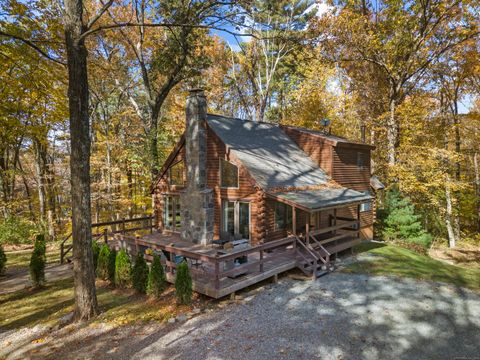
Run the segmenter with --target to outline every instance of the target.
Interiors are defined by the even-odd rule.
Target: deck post
[[[360,216],[360,212],[361,204],[358,204],[357,207],[357,238],[360,238],[360,223],[361,219]]]
[[[214,275],[215,279],[214,287],[215,285],[215,290],[219,290],[220,286],[219,271],[220,273],[220,266],[218,258],[218,254],[216,255],[215,264],[215,271]]]
[[[264,259],[264,251],[262,250],[260,250],[260,272],[263,272],[264,270],[263,257]]]
[[[103,235],[105,244],[108,244],[108,232],[107,228],[104,228]]]

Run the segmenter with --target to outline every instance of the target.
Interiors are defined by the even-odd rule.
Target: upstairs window
[[[231,163],[224,159],[220,159],[220,181],[221,187],[226,188],[238,188],[238,167],[232,163]]]
[[[184,174],[185,170],[183,161],[181,161],[177,163],[170,167],[169,172],[169,176],[170,184],[173,185],[178,185],[183,186],[185,182],[184,179]]]
[[[279,202],[275,202],[275,230],[291,230],[292,228],[292,207],[284,203]]]
[[[358,169],[363,170],[367,169],[366,158],[366,154],[359,152],[357,154],[357,165]]]

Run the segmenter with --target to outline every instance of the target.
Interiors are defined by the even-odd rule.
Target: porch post
[[[295,236],[296,236],[297,232],[296,231],[296,207],[294,206],[292,206],[292,231]]]
[[[308,246],[310,243],[309,233],[310,231],[309,226],[310,228],[310,218],[309,220],[310,213],[308,213],[308,218],[306,222],[306,239],[307,241],[306,242]]]
[[[333,219],[333,224],[331,225],[336,226],[337,224],[337,209],[335,209],[337,208],[333,209],[333,214],[334,212]],[[335,229],[333,232],[335,236],[337,232],[337,231]]]

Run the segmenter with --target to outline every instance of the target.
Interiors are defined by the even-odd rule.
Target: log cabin
[[[148,259],[148,248],[161,255],[167,270],[167,278],[173,282],[177,262],[186,260],[192,273],[194,290],[217,298],[296,267],[314,279],[333,269],[332,261],[339,252],[353,247],[364,239],[372,239],[375,203],[375,193],[371,183],[370,157],[373,146],[318,131],[297,127],[240,119],[207,113],[207,101],[202,89],[191,90],[187,99],[185,131],[162,167],[157,178],[151,186],[154,200],[156,232],[128,243],[128,239],[122,239],[124,245],[133,251],[143,251]]]

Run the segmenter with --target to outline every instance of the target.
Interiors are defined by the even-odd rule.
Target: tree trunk
[[[475,183],[476,204],[477,210],[477,231],[480,232],[480,173],[478,156],[478,152],[474,152],[474,163]]]
[[[394,166],[396,163],[396,157],[397,135],[398,137],[397,131],[397,127],[395,115],[396,104],[396,100],[395,95],[392,90],[390,97],[389,106],[389,116],[387,120],[387,160],[389,166]]]
[[[446,174],[445,185],[446,208],[446,223],[447,231],[448,235],[449,245],[450,248],[454,248],[456,244],[456,242],[454,230],[452,224],[452,204],[450,186],[450,178],[448,174],[449,173]]]
[[[97,314],[98,310],[95,285],[95,280],[91,242],[90,171],[90,134],[88,100],[87,51],[84,40],[80,38],[84,30],[83,19],[83,0],[65,0],[65,32],[69,83],[68,90],[70,121],[71,155],[70,161],[71,179],[72,217],[73,259],[75,303],[75,319],[80,320],[88,320]]]

